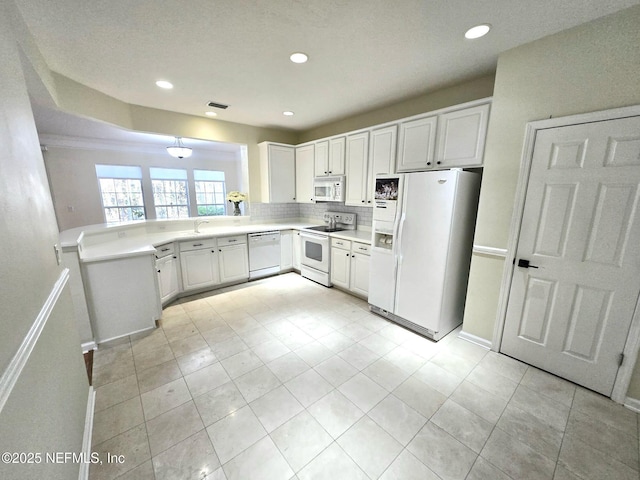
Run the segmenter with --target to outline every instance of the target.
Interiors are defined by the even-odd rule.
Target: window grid
[[[147,217],[145,214],[141,180],[132,178],[109,178],[101,177],[99,181],[101,196],[105,217],[106,223],[114,223],[138,220],[143,220]]]
[[[189,204],[187,182],[186,180],[159,180],[153,179],[152,185],[156,217],[159,219],[164,219],[189,218]]]
[[[196,180],[195,183],[196,198],[197,214],[200,216],[226,215],[225,198],[225,181],[200,181]]]

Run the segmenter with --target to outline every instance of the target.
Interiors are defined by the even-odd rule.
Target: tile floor
[[[159,329],[101,346],[94,358],[95,413],[93,436],[93,451],[125,455],[125,463],[91,466],[90,479],[198,479],[202,480],[295,479],[400,479],[404,480],[639,479],[638,415],[598,395],[509,358],[457,338],[456,331],[436,344],[369,313],[365,302],[335,289],[327,289],[293,274],[288,274],[187,298],[166,308]]]

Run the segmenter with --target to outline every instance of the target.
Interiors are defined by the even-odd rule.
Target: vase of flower
[[[228,201],[234,204],[233,216],[241,216],[242,214],[240,208],[240,203],[246,200],[247,196],[243,193],[237,191],[233,191],[228,193],[227,198]]]

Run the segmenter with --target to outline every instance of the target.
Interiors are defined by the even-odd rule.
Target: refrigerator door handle
[[[401,250],[402,234],[406,217],[406,213],[403,211],[394,236],[395,236],[393,247],[393,252],[400,262],[401,260],[401,255],[398,254],[402,251]]]

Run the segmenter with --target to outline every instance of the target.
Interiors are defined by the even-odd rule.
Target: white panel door
[[[640,215],[638,203],[640,196],[640,117],[628,118],[548,129],[537,132],[501,349],[502,352],[608,396],[612,390],[640,290]],[[531,267],[517,266],[522,260],[530,262]]]

